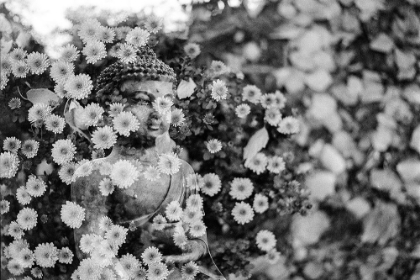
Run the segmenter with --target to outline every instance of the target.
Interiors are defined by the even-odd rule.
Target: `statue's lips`
[[[147,126],[149,130],[158,130],[160,129],[162,124],[162,120],[156,115],[155,114],[151,114],[151,115],[147,122]]]

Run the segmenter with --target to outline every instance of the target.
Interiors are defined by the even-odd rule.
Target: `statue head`
[[[132,112],[137,118],[140,124],[139,129],[130,142],[136,146],[136,140],[141,141],[137,145],[146,145],[145,140],[150,145],[155,143],[154,139],[167,134],[170,124],[170,119],[167,114],[160,113],[152,106],[153,102],[159,98],[166,98],[172,100],[174,96],[173,91],[173,87],[175,80],[175,74],[172,68],[157,58],[154,52],[149,47],[145,47],[140,50],[140,54],[137,60],[133,63],[128,63],[117,62],[104,69],[97,80],[96,92],[97,92],[96,98],[105,103],[120,102],[123,100],[126,105],[124,110]]]

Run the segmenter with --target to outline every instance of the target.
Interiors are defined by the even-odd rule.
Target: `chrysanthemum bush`
[[[177,174],[180,168],[180,157],[190,162],[196,172],[186,177],[186,185],[193,193],[187,200],[184,208],[175,201],[169,204],[164,215],[157,215],[152,222],[156,230],[163,230],[169,222],[177,224],[173,236],[174,244],[183,249],[188,239],[203,237],[207,232],[212,260],[226,276],[231,273],[249,275],[253,258],[262,256],[273,264],[279,259],[280,250],[270,226],[262,226],[268,220],[282,214],[305,213],[309,207],[306,190],[300,185],[301,175],[295,172],[293,151],[287,149],[289,135],[295,134],[300,130],[295,114],[286,105],[287,98],[279,91],[265,93],[255,86],[246,84],[241,76],[234,73],[222,62],[214,60],[208,69],[195,65],[193,60],[200,55],[200,45],[159,33],[160,21],[152,16],[140,26],[106,26],[94,19],[79,21],[75,27],[76,38],[82,42],[81,47],[70,44],[63,47],[61,58],[54,60],[39,52],[29,52],[13,44],[2,52],[2,60],[10,62],[3,65],[1,101],[7,103],[6,115],[13,115],[12,119],[19,131],[3,137],[0,159],[2,234],[2,269],[16,277],[50,278],[57,276],[66,279],[71,275],[72,279],[128,278],[135,279],[165,279],[172,268],[165,263],[157,247],[148,247],[140,258],[120,252],[130,228],[114,224],[106,215],[100,219],[100,232],[82,235],[79,245],[75,245],[72,232],[87,222],[86,209],[71,199],[69,185],[97,170],[104,177],[98,185],[97,195],[110,196],[116,188],[126,189],[139,179],[140,173],[149,181],[159,180],[160,176]],[[119,160],[113,164],[91,161],[106,156],[117,142],[129,149],[132,135],[139,127],[138,116],[124,110],[128,102],[120,96],[113,96],[111,101],[94,91],[97,76],[104,67],[116,61],[129,65],[146,52],[153,45],[158,56],[175,70],[177,80],[174,85],[175,99],[157,98],[153,104],[154,111],[171,121],[170,134],[178,145],[173,152],[161,154],[155,166],[142,167],[138,162]],[[184,279],[193,279],[197,274],[200,261],[183,264],[180,268]],[[88,257],[80,261],[75,257],[76,247]]]

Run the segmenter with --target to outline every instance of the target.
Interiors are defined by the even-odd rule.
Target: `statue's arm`
[[[71,190],[72,200],[85,209],[85,219],[80,228],[74,230],[74,234],[76,254],[80,260],[88,256],[82,252],[79,245],[81,237],[85,234],[100,233],[98,222],[101,217],[107,215],[106,201],[106,197],[99,192],[99,179],[93,175],[92,176],[79,178],[71,185]]]

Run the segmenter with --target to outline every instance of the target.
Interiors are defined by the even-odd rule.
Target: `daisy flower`
[[[14,238],[17,239],[21,239],[24,234],[24,232],[20,225],[16,222],[14,221],[10,223],[8,230],[8,234]]]
[[[74,75],[69,77],[64,86],[64,88],[67,92],[69,97],[78,100],[88,97],[91,92],[93,88],[92,80],[91,79],[89,75],[85,74],[80,74],[78,75]]]
[[[6,137],[3,143],[3,149],[12,153],[17,153],[21,146],[21,141],[15,137]]]
[[[84,177],[89,176],[92,172],[94,168],[94,167],[91,161],[87,160],[82,160],[75,165],[75,169],[73,177],[74,182],[77,178],[81,177]]]
[[[105,237],[108,241],[111,244],[118,247],[122,245],[125,242],[128,230],[128,229],[118,225],[114,225],[106,232]]]
[[[85,125],[88,126],[96,126],[98,122],[102,119],[102,114],[104,113],[104,109],[97,103],[91,103],[86,106],[83,110],[83,115],[82,117]]]
[[[17,221],[20,226],[23,230],[29,230],[35,227],[37,223],[37,219],[38,215],[37,213],[34,209],[30,208],[22,208],[24,209],[20,210],[17,216]]]
[[[251,109],[249,105],[245,104],[240,104],[235,108],[235,112],[238,117],[240,118],[244,118],[250,113]]]
[[[131,28],[127,26],[122,26],[120,27],[116,27],[115,29],[117,40],[124,40],[129,32],[131,31]]]
[[[113,224],[112,220],[108,217],[107,216],[103,216],[99,219],[98,223],[99,229],[105,232],[110,230],[113,225]]]
[[[86,43],[87,42],[94,41],[99,39],[99,34],[101,29],[101,25],[100,22],[95,19],[88,19],[83,22],[80,26],[78,34],[81,39]]]
[[[79,246],[82,252],[89,254],[94,250],[96,250],[95,246],[95,242],[97,235],[93,234],[83,234],[80,240]]]
[[[77,270],[80,276],[80,279],[95,280],[99,280],[99,277],[101,273],[102,269],[93,259],[87,258],[89,259],[83,259],[80,263],[80,265]]]
[[[13,259],[9,261],[7,265],[7,268],[10,273],[14,275],[20,275],[24,273],[24,268],[20,262],[20,261],[16,259]]]
[[[189,196],[186,202],[187,206],[187,208],[191,210],[195,210],[197,211],[201,209],[202,209],[203,205],[203,198],[198,194],[194,194]]]
[[[228,91],[225,82],[219,79],[215,81],[214,80],[211,86],[211,96],[214,100],[219,101],[223,99],[226,99]]]
[[[48,116],[51,114],[52,108],[49,106],[45,104],[41,103],[36,103],[29,109],[28,114],[28,120],[32,123],[41,120],[45,120],[47,116]]]
[[[26,57],[27,56],[27,52],[21,48],[14,48],[12,52],[9,53],[10,57],[14,62],[23,61]]]
[[[276,244],[276,240],[275,236],[271,231],[265,230],[261,230],[257,233],[256,240],[256,241],[258,248],[262,250],[267,252],[274,248]]]
[[[26,140],[23,144],[21,150],[24,155],[28,158],[32,158],[35,157],[38,151],[39,147],[39,142],[35,140]]]
[[[254,209],[256,213],[262,213],[266,211],[269,207],[268,201],[268,197],[265,196],[261,194],[256,194],[254,198],[253,205],[253,209]]]
[[[3,75],[9,75],[12,70],[13,61],[9,55],[5,55],[3,53],[0,57],[0,70]]]
[[[125,112],[123,111],[113,118],[113,126],[117,133],[121,135],[126,136],[128,137],[130,133],[136,131],[139,127],[139,123],[136,117],[130,112]]]
[[[199,174],[191,173],[193,174],[189,174],[186,178],[186,183],[187,187],[193,190],[199,190],[202,186],[204,183],[202,176],[199,175]]]
[[[163,280],[167,278],[169,274],[169,271],[165,263],[153,263],[148,267],[147,276],[148,280]]]
[[[42,270],[40,268],[36,267],[32,269],[31,270],[31,274],[36,278],[41,279],[43,276]]]
[[[210,139],[206,144],[206,146],[209,152],[211,153],[215,153],[219,152],[222,148],[222,143],[217,139]]]
[[[173,201],[167,205],[166,208],[165,214],[168,220],[171,221],[178,221],[181,219],[183,212],[183,211],[179,202],[177,201]]]
[[[54,245],[53,243],[42,243],[36,247],[34,252],[35,256],[36,262],[39,266],[46,268],[47,267],[54,267],[54,266],[58,259],[58,250]]]
[[[147,276],[147,272],[144,267],[139,267],[135,272],[133,276],[133,279],[136,280],[145,280]],[[115,280],[114,278],[111,280]],[[109,278],[104,278],[107,279]]]
[[[106,57],[107,54],[105,44],[101,42],[97,41],[89,41],[83,49],[82,52],[86,57],[86,59],[87,63],[94,64],[100,60]]]
[[[24,268],[28,268],[33,266],[35,259],[34,253],[28,248],[23,248],[18,254],[16,258]]]
[[[94,148],[97,149],[108,149],[112,147],[116,142],[117,140],[117,136],[111,127],[107,126],[106,126],[99,128],[92,133],[92,141],[94,144]]]
[[[8,76],[6,74],[2,73],[0,73],[0,90],[4,90],[6,87],[9,80]]]
[[[231,189],[229,193],[234,199],[243,200],[247,198],[252,194],[254,187],[250,179],[246,178],[234,178],[234,179],[231,183]]]
[[[287,99],[286,98],[284,95],[284,94],[277,90],[274,94],[274,102],[276,107],[280,109],[283,109],[285,107]]]
[[[153,108],[160,114],[164,114],[169,111],[172,105],[173,105],[173,101],[169,98],[165,97],[157,97],[153,103]]]
[[[171,124],[174,126],[179,126],[183,125],[185,120],[185,116],[182,110],[180,109],[173,109],[171,112]]]
[[[174,232],[173,237],[174,244],[178,247],[182,249],[184,248],[188,241],[188,237],[186,236],[185,232]]]
[[[121,103],[112,103],[111,105],[110,103],[109,115],[112,117],[114,117],[118,115],[122,112],[123,112],[125,105]]]
[[[171,152],[169,153],[162,154],[159,156],[158,167],[159,171],[165,174],[172,175],[178,172],[181,165],[181,161],[177,156],[175,153]]]
[[[64,118],[54,114],[50,114],[52,115],[47,116],[45,120],[45,125],[47,130],[52,132],[56,134],[62,133],[66,123]]]
[[[0,154],[0,178],[13,178],[16,174],[18,170],[19,164],[20,163],[19,158],[14,154],[9,152],[5,152]]]
[[[53,145],[52,151],[51,151],[54,162],[55,162],[60,165],[68,163],[73,160],[74,155],[76,151],[76,148],[70,139],[61,139],[56,141]]]
[[[158,167],[152,166],[148,166],[145,170],[143,174],[143,175],[148,181],[152,181],[153,182],[159,180],[161,177],[161,173]]]
[[[137,59],[136,49],[130,44],[124,43],[125,44],[121,44],[119,48],[116,52],[116,56],[122,63],[126,63],[126,64],[135,62]]]
[[[63,60],[70,63],[71,62],[76,61],[79,55],[79,53],[78,48],[71,44],[66,44],[68,45],[64,46],[61,52],[61,60]]]
[[[162,19],[154,15],[150,15],[146,20],[145,24],[144,25],[148,32],[149,31],[151,33],[156,33],[162,28],[163,22],[162,24]]]
[[[229,72],[229,68],[221,61],[212,61],[211,66],[210,64],[210,69],[209,69],[213,76],[218,76],[226,73]]]
[[[26,61],[29,68],[32,74],[36,74],[38,75],[43,73],[50,65],[49,59],[48,58],[46,54],[37,52],[31,52],[27,57]]]
[[[119,260],[119,261],[123,268],[125,273],[131,278],[132,278],[137,270],[137,269],[141,267],[141,265],[140,261],[136,259],[133,255],[128,253],[128,254],[123,255]]]
[[[252,220],[254,216],[254,212],[252,208],[249,204],[244,202],[239,202],[241,203],[236,203],[233,209],[232,210],[232,215],[234,219],[237,223],[242,225],[248,223]]]
[[[197,209],[186,208],[183,212],[182,220],[187,223],[190,224],[198,220],[201,220],[203,216],[203,212],[201,211],[197,211]]]
[[[185,45],[184,48],[185,53],[192,59],[196,58],[201,52],[199,45],[195,43],[189,43]]]
[[[268,159],[267,169],[272,173],[278,174],[285,170],[285,163],[282,157],[276,156],[275,156]]]
[[[50,71],[50,75],[53,80],[57,83],[64,84],[67,79],[71,76],[74,75],[74,66],[73,64],[66,61],[61,60],[53,63],[52,64]]]
[[[100,182],[99,185],[99,189],[102,195],[107,196],[113,193],[113,192],[115,188],[113,184],[112,183],[111,179],[107,178],[103,178]]]
[[[68,93],[65,89],[65,82],[61,83],[60,83],[56,85],[55,84],[54,91],[57,95],[58,97],[63,98],[68,97]]]
[[[72,251],[67,247],[65,247],[60,250],[59,249],[58,257],[58,261],[61,263],[67,264],[71,264],[73,260],[74,255]]]
[[[218,193],[221,189],[221,181],[219,176],[213,173],[209,173],[203,176],[203,184],[200,191],[209,196],[213,196]]]
[[[269,107],[265,112],[265,116],[264,118],[266,122],[273,126],[277,126],[281,120],[282,119],[282,115],[279,109],[275,107]]]
[[[260,89],[254,85],[248,85],[243,88],[242,97],[243,101],[249,100],[248,101],[254,104],[258,104],[260,100],[262,94]]]
[[[125,38],[127,42],[128,43],[138,48],[142,47],[142,46],[146,45],[147,42],[149,38],[150,33],[146,30],[143,29],[139,27],[136,27],[127,33],[126,38]]]
[[[260,102],[262,107],[266,109],[270,108],[274,106],[276,106],[275,99],[275,94],[271,93],[269,94],[265,94],[261,96]]]
[[[68,185],[69,185],[74,182],[74,180],[75,164],[73,163],[69,163],[62,165],[58,173],[59,177],[61,180],[63,182]]]
[[[189,280],[193,280],[198,273],[199,272],[199,268],[197,264],[195,262],[191,261],[185,264],[184,264],[181,270],[182,275],[182,279]]]
[[[279,262],[278,261],[280,260],[280,252],[279,252],[275,249],[270,250],[266,255],[266,257],[267,261],[271,264],[275,264]]]
[[[245,167],[249,168],[250,169],[254,172],[258,174],[258,175],[264,172],[266,168],[267,162],[267,157],[262,153],[257,153],[253,158],[249,159],[245,162]]]
[[[9,108],[13,109],[11,110],[17,109],[21,107],[21,102],[19,98],[12,98],[9,102],[8,104]]]
[[[80,227],[85,219],[85,209],[79,205],[73,202],[67,201],[66,204],[62,205],[60,215],[61,215],[61,219],[65,224],[71,228],[75,229],[76,228],[80,228]]]
[[[138,178],[139,176],[139,172],[135,166],[127,160],[118,160],[117,162],[113,164],[113,168],[111,172],[110,177],[112,179],[112,183],[116,185],[121,188],[127,188],[131,186]]]
[[[13,258],[11,257],[15,258],[19,256],[19,255],[24,249],[29,248],[29,245],[27,241],[23,239],[18,239],[20,240],[15,240],[7,247],[9,252],[8,251],[9,255],[8,257]]]
[[[115,36],[115,32],[112,28],[103,26],[101,26],[98,33],[98,40],[103,42],[106,43],[112,43],[114,40]]]
[[[6,200],[1,200],[0,203],[0,214],[2,215],[8,212],[9,212],[10,206],[10,202]]]
[[[13,63],[12,68],[12,72],[15,77],[21,78],[25,78],[29,71],[29,68],[25,61],[17,61]]]
[[[192,236],[196,238],[200,237],[206,234],[206,227],[203,221],[199,220],[196,220],[190,224],[189,232],[191,235]]]
[[[153,220],[153,228],[156,230],[163,230],[165,227],[167,223],[167,222],[166,218],[159,214],[160,215],[156,215]]]
[[[29,204],[32,199],[31,195],[28,193],[25,187],[26,186],[21,186],[17,189],[16,193],[16,197],[18,201],[21,205],[25,205]]]
[[[299,132],[300,128],[299,122],[296,118],[292,117],[289,116],[289,117],[284,118],[279,124],[277,131],[284,134],[295,134]]]

